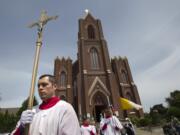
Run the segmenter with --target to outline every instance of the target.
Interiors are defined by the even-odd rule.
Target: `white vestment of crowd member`
[[[96,135],[96,129],[94,125],[89,125],[87,126],[81,125],[81,135],[92,135],[91,132],[95,135]]]
[[[103,134],[104,135],[121,135],[121,131],[123,128],[122,124],[121,123],[116,116],[114,116],[107,118],[103,118],[100,123],[100,128]],[[107,125],[106,127],[105,129],[105,125]]]

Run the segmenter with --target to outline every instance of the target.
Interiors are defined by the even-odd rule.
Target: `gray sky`
[[[84,9],[89,9],[92,15],[96,18],[100,19],[102,23],[105,38],[108,44],[109,52],[111,57],[118,56],[125,56],[128,58],[134,81],[137,86],[144,109],[148,111],[151,106],[161,103],[165,103],[165,98],[168,97],[170,92],[176,89],[180,89],[180,25],[180,0],[93,0],[51,0],[47,1],[41,0],[32,0],[28,1],[24,0],[1,0],[0,3],[0,59],[0,94],[2,98],[0,102],[0,107],[19,107],[29,94],[32,71],[35,49],[35,45],[37,34],[35,28],[29,29],[27,26],[38,19],[42,10],[45,9],[48,13],[48,15],[59,15],[58,20],[49,22],[45,29],[43,37],[43,45],[41,51],[38,75],[45,73],[53,73],[54,60],[57,56],[61,57],[65,55],[66,59],[69,55],[74,60],[76,60],[77,52],[78,19],[84,17]]]

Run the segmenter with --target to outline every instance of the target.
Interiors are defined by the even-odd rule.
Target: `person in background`
[[[130,119],[129,118],[125,118],[125,119],[127,122],[124,127],[125,127],[126,131],[128,135],[135,135],[135,130],[133,125]]]
[[[54,76],[47,74],[40,76],[38,82],[38,89],[39,95],[42,101],[41,105],[36,106],[31,110],[26,110],[22,112],[21,117],[17,124],[16,129],[10,134],[13,135],[20,135],[24,134],[25,125],[30,123],[29,134],[30,135],[80,135],[80,128],[78,120],[75,112],[72,106],[68,103],[62,100],[55,96],[55,92],[57,87],[56,85]]]
[[[98,131],[97,124],[94,119],[95,118],[91,118],[90,123],[91,126],[93,127],[96,134],[97,135],[98,135]]]
[[[106,110],[105,108],[104,114],[105,112],[105,117],[101,120],[100,125],[100,129],[103,134],[104,135],[121,135],[121,131],[123,128],[122,124],[121,123],[116,116],[113,116],[112,113],[111,108],[107,108]]]
[[[176,117],[172,116],[171,121],[171,127],[175,130],[176,134],[180,135],[180,123],[178,119]]]
[[[81,135],[96,135],[96,129],[94,125],[90,125],[90,121],[89,118],[84,118],[83,123],[81,126]]]

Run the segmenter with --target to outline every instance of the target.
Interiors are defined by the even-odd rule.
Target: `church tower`
[[[140,105],[141,105],[141,103],[140,99],[136,85],[133,80],[133,79],[129,65],[127,58],[125,56],[124,58],[120,57],[118,58],[116,57],[111,60],[112,66],[113,71],[116,77],[116,79],[118,86],[118,91],[120,94],[120,96],[129,100]],[[135,110],[127,111],[123,111],[124,118],[125,117],[129,117],[127,116],[133,112],[137,116],[143,116],[143,111],[141,110],[138,111],[134,109]]]
[[[89,13],[87,13],[85,17],[85,18],[79,20],[78,44],[78,67],[79,72],[77,76],[77,80],[79,85],[78,89],[78,98],[79,114],[87,117],[92,116],[90,117],[94,117],[99,122],[100,114],[104,108],[105,109],[107,106],[111,105],[117,108],[120,106],[118,101],[120,96],[118,91],[118,87],[116,83],[115,76],[112,70],[109,54],[106,41],[104,37],[100,20],[96,19]]]
[[[72,60],[69,58],[65,59],[64,56],[61,60],[58,56],[55,60],[54,69],[54,75],[56,80],[57,86],[56,96],[57,95],[59,97],[63,100],[65,100],[69,102],[69,103],[73,103],[72,85]]]

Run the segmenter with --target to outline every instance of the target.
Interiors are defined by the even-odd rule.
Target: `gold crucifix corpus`
[[[38,41],[36,42],[41,42],[42,40],[42,33],[44,25],[47,24],[48,21],[52,20],[56,20],[58,18],[57,14],[56,16],[48,16],[46,11],[44,9],[41,13],[39,20],[37,22],[33,23],[27,27],[31,28],[35,26],[39,27],[38,28]]]

